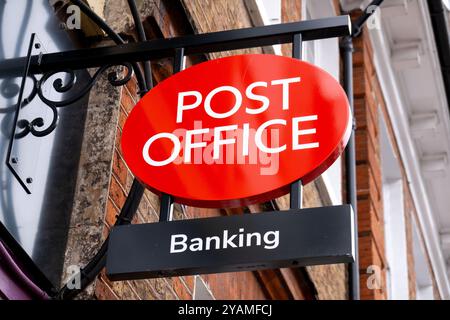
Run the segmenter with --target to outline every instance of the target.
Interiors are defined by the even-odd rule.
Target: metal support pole
[[[173,216],[173,205],[174,201],[172,196],[167,194],[162,194],[161,198],[160,209],[160,214],[159,221],[162,222],[167,221],[171,221]]]
[[[177,48],[175,51],[175,55],[173,65],[173,74],[175,74],[181,71],[185,68],[185,61],[184,48]]]
[[[290,187],[290,209],[301,209],[302,207],[303,185],[301,179],[292,183]],[[302,58],[302,51],[303,47],[302,34],[298,33],[293,36],[292,47],[292,57],[301,60]]]
[[[160,213],[159,222],[167,221],[171,221],[173,217],[173,208],[174,200],[172,196],[168,194],[161,194]],[[176,48],[175,53],[173,64],[173,75],[179,72],[185,68],[185,61],[184,48]]]
[[[296,59],[302,60],[303,38],[302,40],[302,34],[298,33],[293,36],[292,49],[292,57]]]
[[[302,182],[303,181],[299,180],[291,184],[290,189],[290,209],[300,209],[302,208],[303,188]]]
[[[347,202],[352,206],[355,216],[354,220],[355,236],[355,261],[348,265],[349,289],[349,296],[350,300],[360,300],[359,275],[358,242],[358,223],[357,206],[356,183],[356,167],[355,144],[355,123],[353,119],[351,136],[345,151],[346,177],[346,188]],[[353,81],[353,41],[351,36],[343,38],[341,45],[343,55],[344,75],[344,89],[348,98],[352,114],[354,114]]]

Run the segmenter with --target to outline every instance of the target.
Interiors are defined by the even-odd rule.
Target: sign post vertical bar
[[[290,187],[290,209],[302,209],[303,187],[302,182],[303,181],[299,180],[292,183]],[[301,60],[303,55],[302,56],[303,47],[302,34],[298,33],[293,36],[292,47],[292,54],[293,58]]]
[[[172,196],[168,194],[162,194],[161,198],[160,209],[160,214],[159,221],[161,222],[166,221],[170,221],[172,220],[173,210],[173,205],[174,201]]]
[[[175,74],[181,71],[185,68],[185,63],[184,48],[178,48],[175,50],[175,54],[173,66],[173,74]]]
[[[171,221],[173,214],[173,205],[174,201],[172,196],[168,194],[162,194],[161,196],[160,213],[160,217],[159,222],[167,221]],[[185,61],[184,48],[176,48],[175,53],[173,64],[173,75],[181,71],[185,68]]]
[[[292,54],[293,58],[297,59],[302,60],[302,53],[303,45],[302,34],[298,33],[300,34],[296,34],[293,36],[292,49]]]
[[[290,187],[290,209],[300,209],[302,208],[303,188],[302,181],[300,180],[296,180],[298,181],[293,182]]]

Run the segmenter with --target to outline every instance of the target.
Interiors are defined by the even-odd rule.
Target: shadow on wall
[[[30,0],[0,0],[0,182],[0,221],[55,286],[59,286],[72,208],[86,114],[89,96],[85,96],[74,104],[59,109],[57,129],[47,136],[38,139],[31,134],[20,139],[38,142],[36,148],[17,148],[18,165],[27,168],[34,174],[32,193],[28,195],[6,165],[6,156],[13,129],[14,116],[17,106],[21,77],[16,74],[7,74],[1,71],[1,66],[5,59],[25,56],[32,32],[36,33],[44,46],[50,53],[78,48],[70,39],[67,31],[60,28],[60,22],[55,16],[53,9],[47,0],[38,1]],[[36,95],[32,104],[22,106],[25,115],[39,116],[42,110],[49,110]],[[66,96],[76,93],[90,77],[86,70],[76,71],[76,83]],[[52,83],[58,77],[53,77],[48,81]],[[14,143],[24,143],[15,139]],[[22,146],[30,145],[29,141]],[[37,109],[29,111],[30,107]],[[19,70],[25,66],[18,66]]]

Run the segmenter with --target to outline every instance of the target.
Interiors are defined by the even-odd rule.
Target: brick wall
[[[372,85],[372,80],[375,76],[372,61],[372,50],[366,34],[354,40],[355,53],[354,58],[354,81],[356,132],[357,189],[358,207],[360,272],[361,276],[361,299],[382,299],[386,298],[384,282],[386,266],[384,244],[384,225],[383,212],[381,162],[380,158],[379,123],[378,117],[379,107],[378,102],[382,97],[375,94]],[[381,269],[382,284],[380,289],[370,289],[367,284],[368,278],[373,275],[367,273],[368,267],[375,265]]]

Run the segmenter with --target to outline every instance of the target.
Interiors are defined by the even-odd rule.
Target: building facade
[[[361,299],[450,299],[449,269],[447,263],[450,252],[450,217],[447,210],[450,165],[447,160],[450,146],[448,100],[431,12],[433,1],[409,0],[386,0],[353,42],[354,89],[360,289]],[[7,169],[2,167],[2,203],[0,221],[4,227],[0,244],[4,242],[5,254],[36,266],[46,280],[33,279],[36,286],[59,288],[68,283],[77,283],[76,273],[91,261],[107,237],[125,203],[134,178],[122,157],[121,136],[125,121],[141,95],[135,76],[122,87],[111,87],[106,75],[100,77],[84,99],[65,108],[60,117],[57,129],[36,150],[34,188],[32,195],[26,195]],[[76,297],[82,299],[230,299],[246,300],[281,299],[349,299],[349,277],[346,264],[283,269],[111,282],[102,270],[87,288]],[[144,0],[136,2],[147,40],[330,17],[347,13],[356,20],[371,1],[343,0]],[[3,11],[23,15],[23,19],[37,19],[38,10],[45,12],[47,27],[40,18],[37,34],[44,44],[58,42],[58,46],[50,45],[49,51],[112,45],[111,38],[81,12],[79,28],[69,28],[77,16],[69,1],[52,0],[32,7],[7,0]],[[304,187],[303,207],[331,206],[346,203],[345,184],[345,163],[342,156],[319,178]],[[87,0],[87,5],[127,42],[139,41],[127,1]],[[340,82],[343,76],[340,42],[337,38],[304,43],[303,58],[324,69]],[[174,220],[257,213],[274,209],[266,204],[230,209],[204,209],[174,204]],[[244,53],[261,53],[292,56],[290,44],[192,56],[186,58],[186,67],[221,57]],[[160,203],[159,197],[146,189],[132,223],[158,222]],[[172,59],[150,61],[154,85],[173,75]],[[25,28],[23,39],[14,40],[18,47],[24,47],[33,28],[31,23]],[[289,209],[289,196],[274,200],[273,205],[280,210]],[[23,50],[11,50],[3,43],[5,59],[24,55]],[[15,241],[24,249],[20,258],[10,246]],[[12,109],[14,99],[3,94],[1,102]],[[5,126],[11,123],[10,114],[6,110],[0,117]],[[3,287],[0,279],[0,298],[14,298]],[[8,30],[7,18],[2,18],[1,34]],[[0,267],[0,271],[11,278],[12,268]],[[24,147],[23,157],[33,158],[33,151]],[[76,75],[81,79],[89,77],[85,70]],[[267,170],[273,169],[278,163],[268,161]],[[8,135],[5,129],[1,142],[8,143]],[[449,16],[448,8],[442,2],[443,14]],[[12,236],[8,243],[3,234]],[[36,220],[26,214],[36,214]]]

